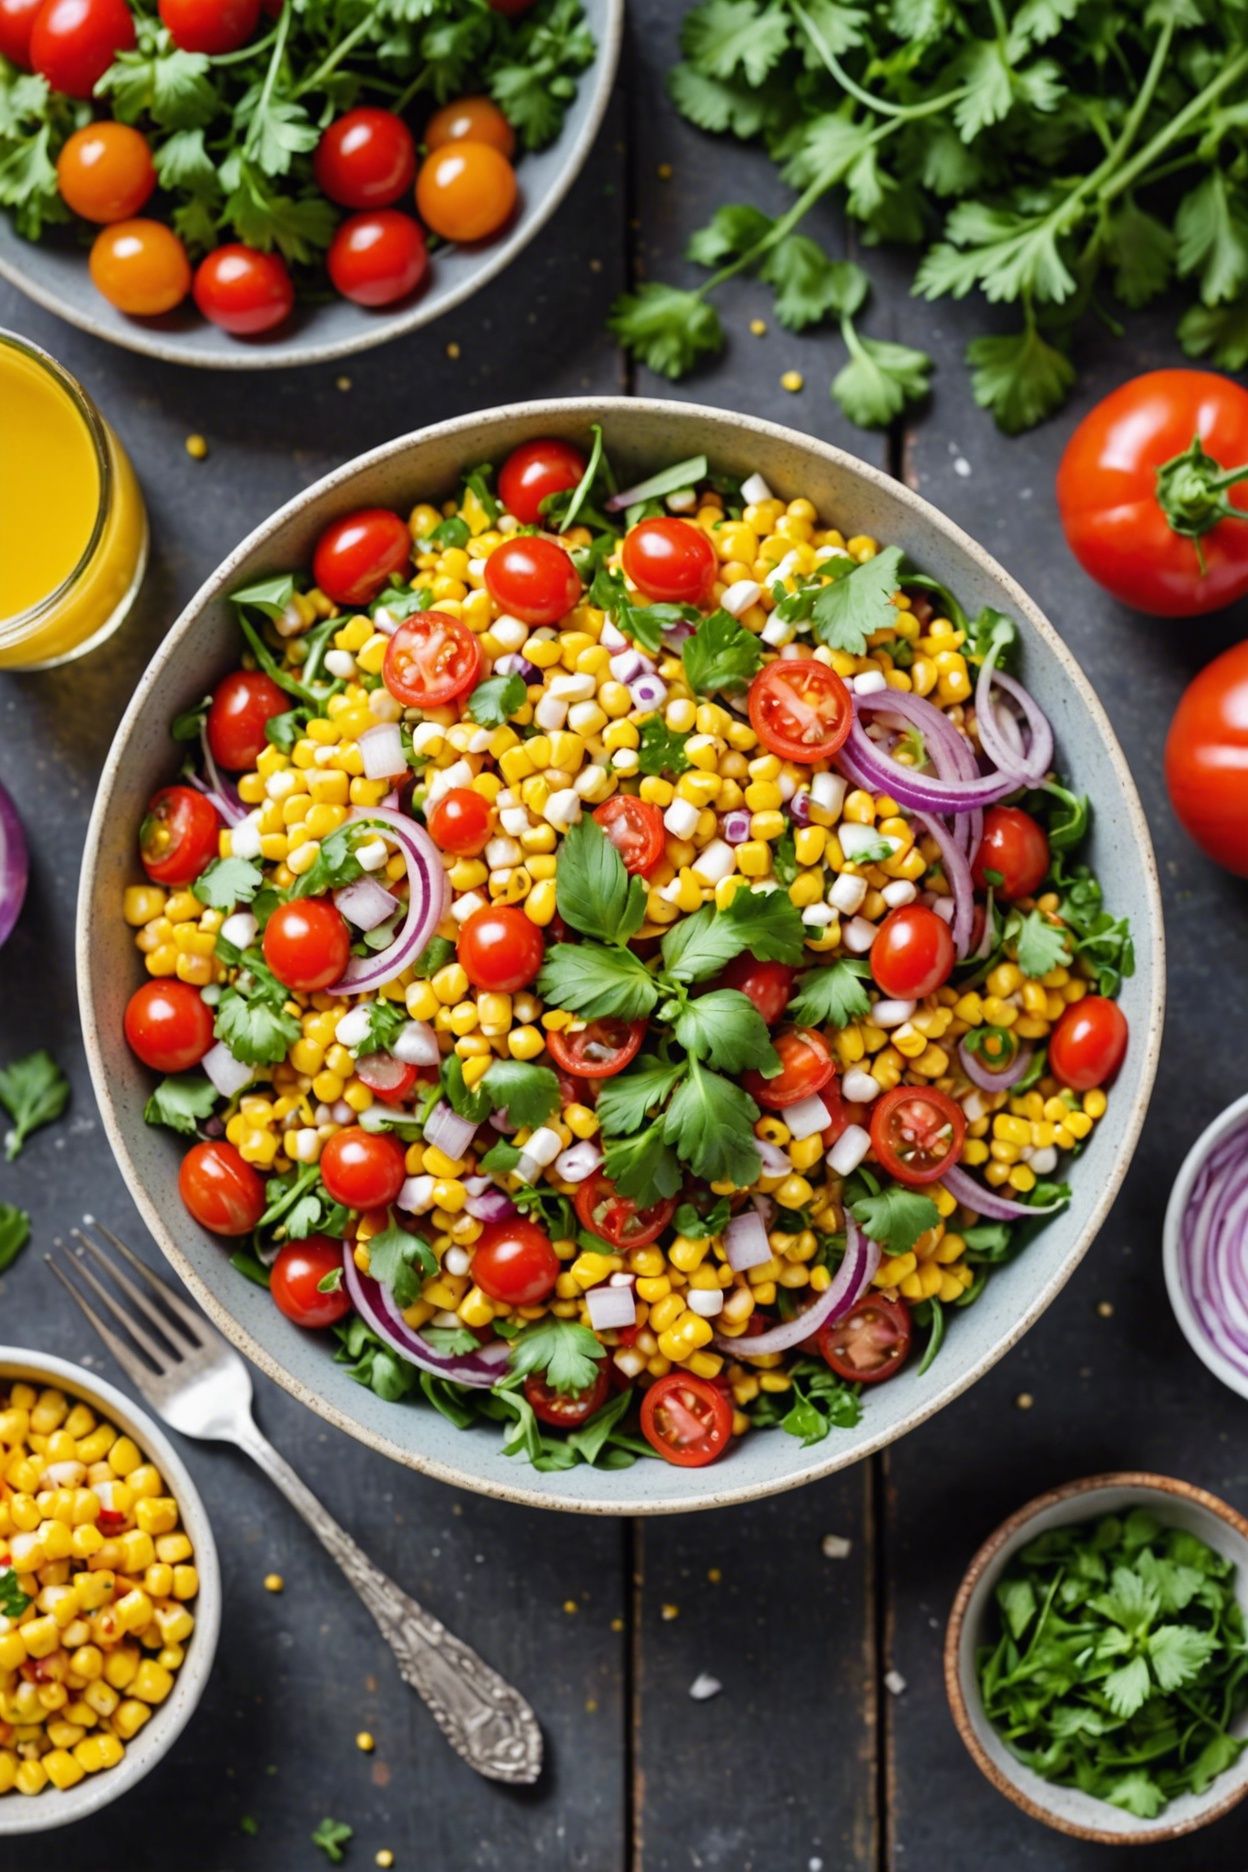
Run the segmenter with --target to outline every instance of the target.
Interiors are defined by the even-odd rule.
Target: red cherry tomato
[[[489,4],[492,10],[503,14],[508,17],[517,17],[528,11],[535,4],[535,0],[489,0]]]
[[[379,107],[365,106],[353,109],[331,123],[323,133],[314,158],[314,174],[319,189],[335,203],[356,210],[389,206],[407,191],[415,178],[416,154],[413,136],[399,115]]]
[[[350,959],[350,935],[344,917],[329,899],[321,897],[296,898],[275,908],[265,927],[262,944],[265,961],[279,981],[293,990],[311,994],[328,988],[341,979]]]
[[[640,1208],[630,1198],[620,1195],[602,1171],[598,1170],[578,1186],[575,1199],[576,1212],[583,1226],[615,1247],[631,1249],[644,1247],[657,1240],[669,1223],[676,1207],[675,1198],[664,1198]]]
[[[490,98],[483,96],[468,96],[444,105],[432,115],[425,126],[424,143],[428,150],[436,150],[451,142],[464,141],[489,144],[510,160],[515,151],[515,134],[503,113]]]
[[[209,748],[216,763],[231,772],[243,772],[253,768],[268,743],[264,728],[267,722],[290,708],[292,700],[263,672],[238,670],[226,676],[214,690],[205,723]]]
[[[885,997],[916,1001],[933,993],[949,979],[956,957],[949,927],[935,912],[923,905],[912,904],[891,911],[880,925],[868,956],[873,976]]]
[[[459,856],[478,856],[492,837],[493,809],[483,796],[470,788],[456,787],[442,794],[428,813],[427,822],[429,833],[440,850]]]
[[[423,280],[429,264],[424,232],[413,218],[392,208],[360,212],[344,221],[335,233],[325,260],[334,288],[343,296],[360,305],[371,308],[387,306],[413,293]]]
[[[483,661],[479,640],[460,619],[435,611],[420,612],[399,625],[387,644],[383,664],[383,683],[391,695],[406,706],[427,709],[441,706],[468,692],[475,684]]]
[[[133,49],[136,42],[134,20],[124,0],[48,0],[34,19],[29,42],[30,63],[47,81],[52,89],[74,98],[89,99],[96,84],[120,52]]]
[[[356,1061],[355,1074],[379,1098],[390,1105],[399,1105],[405,1101],[421,1077],[420,1069],[413,1064],[398,1059],[389,1053],[380,1052],[361,1057]]]
[[[595,809],[593,817],[618,850],[628,873],[646,877],[662,860],[666,847],[666,832],[661,811],[657,806],[630,794],[617,793]]]
[[[1116,1075],[1125,1057],[1129,1034],[1127,1019],[1116,1002],[1100,996],[1086,996],[1083,1000],[1068,1006],[1057,1022],[1049,1041],[1048,1065],[1055,1077],[1065,1086],[1081,1092],[1101,1086]]]
[[[147,981],[131,995],[124,1016],[124,1031],[128,1044],[143,1063],[164,1074],[184,1073],[199,1062],[213,1045],[213,1015],[197,989],[176,979]]]
[[[550,1238],[534,1223],[515,1218],[486,1225],[475,1245],[470,1270],[471,1278],[490,1298],[515,1306],[537,1305],[552,1293],[560,1270],[560,1264]]]
[[[486,906],[473,912],[461,926],[457,947],[458,959],[475,987],[505,993],[513,993],[529,985],[535,978],[542,964],[545,946],[541,930],[517,906]]]
[[[1219,475],[1248,464],[1248,391],[1230,378],[1196,370],[1170,369],[1146,373],[1112,392],[1082,420],[1067,445],[1057,476],[1058,505],[1068,544],[1087,573],[1123,603],[1155,615],[1189,617],[1221,609],[1248,593],[1248,528],[1241,519],[1221,517],[1223,502],[1248,517],[1248,484],[1242,481],[1219,490],[1213,484]],[[1202,529],[1199,540],[1175,530],[1174,520]]]
[[[516,174],[506,156],[490,143],[456,139],[428,152],[416,179],[415,202],[423,223],[446,240],[462,244],[477,243],[496,234],[510,218],[517,200]]]
[[[121,221],[102,227],[91,248],[88,265],[93,285],[115,309],[134,317],[156,317],[173,310],[184,300],[192,284],[192,270],[184,245],[173,230],[156,221],[141,217]]]
[[[833,1058],[821,1034],[810,1028],[793,1027],[785,1030],[774,1037],[774,1045],[781,1062],[781,1070],[769,1079],[753,1068],[744,1075],[743,1084],[752,1097],[761,1104],[773,1109],[782,1109],[820,1091],[832,1081],[835,1071]]]
[[[372,1133],[359,1126],[349,1126],[334,1134],[325,1144],[320,1160],[321,1177],[327,1192],[334,1201],[356,1210],[384,1209],[395,1201],[406,1178],[405,1154],[402,1144],[391,1133]]]
[[[841,678],[826,665],[812,658],[784,658],[769,663],[753,678],[747,699],[751,726],[768,751],[788,760],[807,764],[831,759],[844,744],[853,723],[853,710],[849,692]]]
[[[848,1382],[877,1383],[892,1377],[905,1361],[911,1345],[912,1326],[908,1308],[902,1298],[874,1292],[865,1295],[843,1320],[822,1328],[816,1336],[819,1350],[832,1371]]]
[[[739,990],[751,1000],[769,1026],[775,1025],[782,1017],[791,994],[796,972],[794,968],[776,961],[760,961],[744,953],[729,963],[718,977],[717,987]]]
[[[203,1228],[225,1236],[247,1236],[257,1225],[266,1205],[264,1183],[254,1168],[245,1161],[234,1146],[220,1139],[196,1143],[183,1158],[179,1173],[179,1193],[189,1213]]]
[[[960,1160],[966,1131],[966,1118],[961,1106],[948,1095],[936,1089],[901,1085],[881,1095],[872,1106],[870,1128],[872,1150],[881,1166],[898,1181],[917,1188],[936,1181]]]
[[[660,516],[641,520],[626,533],[622,550],[622,565],[626,576],[645,597],[655,601],[703,606],[708,601],[717,570],[716,552],[709,537],[700,527],[680,518]]]
[[[159,14],[173,41],[182,51],[217,56],[237,50],[247,43],[255,33],[261,10],[260,0],[159,0]]]
[[[1045,831],[1032,816],[1019,808],[994,806],[985,815],[983,836],[973,862],[972,873],[976,888],[986,890],[989,886],[988,871],[994,872],[1000,881],[993,886],[997,899],[1009,902],[1033,895],[1047,874],[1050,862],[1049,842]]]
[[[522,444],[510,454],[500,470],[498,481],[499,498],[504,508],[524,525],[536,525],[541,523],[541,502],[549,496],[576,488],[588,466],[585,455],[572,445],[557,439],[539,439]]]
[[[490,595],[503,611],[532,626],[551,625],[560,621],[582,598],[582,582],[568,553],[563,547],[539,536],[523,536],[506,539],[486,559],[485,582]]]
[[[138,130],[117,122],[101,119],[72,132],[57,157],[57,183],[62,199],[73,212],[94,223],[108,224],[138,216],[157,186],[157,177],[147,140]]]
[[[1165,749],[1165,776],[1171,804],[1183,827],[1207,856],[1238,875],[1248,875],[1248,641],[1220,654],[1195,677],[1182,695],[1170,726]]]
[[[148,876],[158,884],[176,888],[191,884],[217,855],[222,824],[216,810],[202,794],[187,786],[172,786],[159,790],[150,801],[139,834],[140,856]]]
[[[609,1381],[604,1360],[591,1384],[585,1390],[569,1393],[558,1393],[536,1374],[527,1377],[524,1387],[525,1396],[539,1420],[553,1427],[568,1429],[581,1425],[599,1409],[607,1397]]]
[[[391,578],[408,567],[412,548],[411,532],[397,513],[385,508],[368,508],[349,513],[331,524],[319,537],[312,560],[315,583],[336,605],[358,608],[371,602]]]
[[[24,70],[30,67],[30,42],[36,16],[46,0],[0,0],[0,55]]]
[[[277,253],[264,253],[239,243],[228,243],[207,254],[195,272],[192,290],[196,304],[202,315],[234,336],[257,337],[282,325],[294,307],[294,286],[285,263]]]
[[[296,1325],[306,1329],[331,1327],[351,1310],[351,1300],[342,1280],[343,1250],[341,1243],[323,1235],[312,1235],[286,1244],[280,1251],[271,1269],[270,1290],[278,1309]],[[339,1276],[338,1285],[322,1292],[320,1283],[336,1272]]]
[[[550,1031],[546,1034],[547,1049],[560,1071],[590,1080],[612,1077],[625,1069],[639,1052],[646,1032],[646,1023],[643,1019],[630,1022],[614,1018],[592,1020],[581,1027],[560,1032]]]
[[[672,1465],[683,1467],[703,1467],[723,1455],[732,1440],[733,1400],[725,1391],[704,1380],[675,1371],[658,1380],[645,1391],[641,1406],[641,1429],[651,1446]]]

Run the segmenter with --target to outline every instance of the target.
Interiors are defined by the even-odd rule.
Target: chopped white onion
[[[203,1071],[219,1093],[228,1100],[252,1082],[255,1067],[237,1059],[223,1042],[217,1041],[201,1061]]]
[[[334,891],[333,898],[335,906],[343,917],[357,928],[366,931],[381,926],[399,907],[399,900],[367,874]]]
[[[585,1297],[591,1325],[595,1331],[617,1330],[634,1325],[636,1320],[636,1303],[632,1288],[602,1285],[588,1290]]]
[[[477,1123],[455,1113],[449,1104],[440,1100],[433,1108],[425,1123],[424,1138],[426,1143],[442,1151],[450,1158],[458,1159],[463,1156],[476,1134]]]
[[[251,912],[244,910],[235,912],[225,920],[219,933],[222,939],[240,950],[244,950],[251,946],[258,931],[258,921]]]
[[[793,1138],[799,1142],[824,1130],[831,1122],[831,1113],[822,1098],[816,1093],[786,1106],[783,1110],[783,1121],[788,1127]]]
[[[398,725],[392,722],[383,722],[359,735],[358,744],[363,763],[365,779],[373,780],[386,779],[407,772],[407,762]]]
[[[871,1139],[868,1132],[860,1126],[850,1124],[835,1142],[827,1157],[827,1164],[837,1176],[846,1177],[862,1163],[870,1148]]]
[[[434,1206],[434,1187],[436,1179],[431,1175],[414,1175],[406,1178],[399,1191],[397,1202],[399,1207],[412,1213],[423,1213]]]
[[[723,1236],[726,1258],[735,1272],[743,1272],[769,1260],[772,1252],[765,1228],[759,1216],[752,1208],[737,1216],[728,1224]]]
[[[440,1052],[436,1031],[427,1021],[408,1021],[400,1031],[391,1048],[394,1057],[405,1063],[418,1066],[439,1064]]]
[[[899,1027],[912,1017],[918,1004],[913,1001],[893,999],[881,999],[873,1005],[871,1012],[871,1022],[880,1028],[889,1029]]]
[[[373,1003],[361,1002],[353,1007],[340,1018],[335,1029],[335,1038],[342,1046],[353,1049],[364,1043],[371,1029],[371,1010]]]
[[[854,1068],[847,1072],[842,1081],[842,1089],[845,1099],[852,1103],[865,1104],[872,1102],[881,1092],[881,1085],[872,1074],[859,1068]]]
[[[578,1140],[560,1153],[554,1160],[555,1173],[569,1183],[582,1183],[596,1170],[603,1160],[603,1153],[597,1145],[588,1140]]]
[[[685,1290],[688,1308],[700,1317],[711,1318],[718,1316],[723,1309],[724,1301],[723,1291],[718,1287],[710,1289],[694,1288]]]

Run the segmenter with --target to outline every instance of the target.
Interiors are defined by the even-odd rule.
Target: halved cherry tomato
[[[197,790],[181,785],[162,788],[150,800],[139,834],[140,858],[149,877],[158,884],[177,888],[191,884],[217,855],[222,822],[212,804]]]
[[[232,335],[247,337],[264,335],[284,323],[294,307],[294,286],[284,260],[277,253],[264,253],[236,241],[215,249],[202,260],[195,273],[192,287],[195,303],[203,316]]]
[[[21,69],[29,69],[31,61],[30,56],[31,37],[36,16],[46,0],[0,0],[0,55]]]
[[[414,138],[404,121],[395,113],[376,106],[363,106],[350,110],[327,126],[317,147],[313,165],[316,184],[329,199],[354,211],[389,206],[407,191],[416,176],[416,154]]]
[[[603,1172],[598,1170],[578,1187],[575,1199],[576,1211],[584,1227],[616,1247],[632,1249],[646,1246],[655,1241],[668,1225],[676,1207],[675,1198],[662,1198],[640,1209],[630,1198],[620,1195]]]
[[[555,439],[539,439],[521,444],[508,456],[499,473],[498,492],[502,505],[524,525],[538,525],[541,520],[541,502],[549,496],[576,488],[588,465],[582,452],[568,443]]]
[[[909,1311],[902,1298],[870,1291],[842,1320],[822,1328],[816,1336],[819,1350],[830,1368],[845,1381],[872,1384],[891,1378],[903,1364],[911,1347],[912,1326]]]
[[[205,722],[208,744],[214,759],[220,766],[232,772],[243,772],[252,768],[267,745],[265,726],[268,721],[291,708],[292,699],[263,672],[239,670],[228,674],[214,689]]]
[[[1048,1064],[1055,1077],[1064,1085],[1081,1092],[1101,1086],[1116,1075],[1125,1056],[1129,1035],[1128,1021],[1116,1002],[1102,996],[1089,996],[1068,1006],[1057,1022],[1049,1041]]]
[[[417,210],[426,225],[447,240],[462,244],[474,243],[491,237],[509,220],[517,200],[516,174],[506,156],[490,143],[457,139],[429,152],[416,179],[415,197]]]
[[[327,989],[341,978],[350,960],[350,935],[343,915],[327,897],[296,898],[275,908],[265,927],[262,942],[265,961],[281,983],[295,991],[313,993]]]
[[[966,1118],[961,1106],[951,1097],[938,1089],[901,1085],[881,1095],[872,1106],[870,1129],[872,1149],[880,1165],[898,1181],[917,1188],[936,1181],[960,1160],[966,1131]]]
[[[656,805],[630,794],[618,793],[595,809],[593,817],[618,850],[628,873],[646,877],[664,857],[667,836],[661,811]]]
[[[493,809],[483,796],[470,788],[456,787],[443,793],[428,813],[427,824],[430,835],[440,850],[459,856],[478,856],[492,837]]]
[[[983,835],[973,861],[972,872],[974,883],[982,891],[989,887],[988,871],[995,872],[1001,881],[993,887],[998,899],[1008,902],[1033,895],[1047,874],[1050,862],[1049,842],[1045,831],[1033,817],[1020,808],[993,806],[985,814]]]
[[[345,515],[327,527],[318,540],[313,557],[313,573],[316,584],[334,603],[347,608],[369,604],[390,579],[408,566],[413,545],[409,528],[396,512],[382,508],[366,508]]]
[[[529,985],[535,978],[542,964],[545,947],[542,931],[517,906],[495,905],[475,910],[461,926],[457,947],[458,959],[474,987],[505,993],[513,993]]]
[[[353,1209],[384,1209],[396,1200],[406,1177],[405,1153],[402,1144],[391,1133],[372,1133],[357,1125],[336,1132],[326,1143],[319,1161],[321,1174],[326,1191],[334,1201]]]
[[[956,958],[950,927],[933,910],[918,903],[892,910],[880,925],[868,956],[873,976],[884,995],[896,999],[919,1000],[933,993],[949,979]]]
[[[218,56],[237,50],[252,38],[259,20],[261,8],[260,0],[158,0],[160,18],[177,47],[186,52]]]
[[[744,1075],[743,1084],[752,1097],[761,1104],[773,1109],[782,1109],[820,1091],[833,1080],[835,1065],[830,1051],[821,1034],[812,1028],[792,1027],[775,1036],[774,1045],[781,1062],[780,1072],[769,1078],[753,1068]]]
[[[173,230],[158,222],[140,216],[103,227],[91,247],[88,270],[94,286],[114,308],[132,317],[154,317],[170,312],[183,301],[192,286],[192,271],[185,247]]]
[[[447,103],[432,114],[425,127],[423,143],[429,151],[436,150],[451,142],[464,141],[488,144],[510,160],[515,151],[515,134],[507,119],[493,100],[485,96],[472,95]]]
[[[550,1238],[535,1224],[519,1218],[485,1225],[475,1244],[470,1270],[471,1278],[490,1298],[515,1306],[537,1305],[552,1293],[561,1268]]]
[[[546,1047],[558,1069],[591,1081],[611,1077],[626,1069],[638,1052],[647,1031],[645,1020],[626,1021],[614,1018],[602,1018],[563,1032],[549,1031],[546,1035]]]
[[[434,610],[418,613],[401,624],[388,641],[383,662],[383,683],[391,695],[406,706],[427,709],[443,706],[473,688],[481,668],[482,654],[478,637],[458,618]]]
[[[733,1410],[731,1395],[707,1381],[675,1371],[657,1380],[643,1395],[641,1407],[641,1430],[654,1449],[672,1465],[684,1467],[702,1467],[720,1457],[731,1443]]]
[[[420,1079],[420,1069],[413,1064],[400,1060],[385,1051],[359,1057],[355,1065],[356,1076],[379,1098],[391,1105],[402,1104]]]
[[[306,1329],[318,1329],[333,1325],[352,1309],[350,1297],[342,1280],[343,1252],[342,1243],[322,1235],[311,1235],[289,1242],[279,1252],[270,1273],[270,1292],[279,1310],[295,1324]],[[321,1290],[320,1283],[336,1271],[340,1275],[339,1284],[326,1291]]]
[[[254,1230],[265,1208],[264,1181],[233,1145],[221,1139],[195,1143],[183,1159],[179,1171],[179,1191],[186,1208],[195,1220],[214,1233],[229,1236],[244,1236]]]
[[[537,1418],[550,1426],[567,1429],[581,1425],[600,1408],[608,1393],[609,1383],[606,1361],[601,1364],[592,1383],[582,1391],[567,1393],[557,1392],[535,1373],[525,1380],[524,1393]]]
[[[1226,650],[1198,673],[1181,696],[1170,726],[1165,747],[1165,777],[1172,807],[1186,831],[1209,857],[1237,875],[1248,875],[1248,641]]]
[[[124,0],[47,0],[33,22],[29,44],[30,63],[54,90],[74,98],[90,99],[96,84],[120,52],[133,49],[136,42],[135,22]]]
[[[853,721],[853,709],[848,689],[840,677],[826,665],[812,658],[783,658],[769,663],[753,678],[747,698],[750,724],[767,751],[794,762],[811,763],[831,759],[847,740]]]
[[[134,992],[126,1007],[123,1025],[128,1044],[143,1063],[164,1074],[184,1073],[199,1062],[213,1045],[213,1015],[197,989],[177,979],[147,981]]]
[[[428,271],[428,252],[423,230],[413,217],[394,209],[378,209],[355,214],[339,225],[326,255],[326,266],[335,289],[354,303],[371,308],[389,305],[414,293]]]
[[[106,225],[138,215],[156,188],[157,178],[147,139],[131,126],[109,120],[99,120],[74,131],[63,146],[57,159],[57,181],[60,195],[71,210],[89,221]]]
[[[658,516],[639,521],[626,533],[621,554],[624,573],[645,597],[655,601],[703,606],[709,598],[719,564],[709,535],[691,522],[676,517]]]
[[[507,539],[486,558],[485,581],[489,593],[502,610],[532,626],[557,624],[582,599],[582,581],[566,549],[540,536],[523,536]]]
[[[791,994],[796,971],[793,967],[776,961],[761,961],[749,955],[743,954],[733,959],[721,972],[716,985],[744,993],[757,1009],[769,1026],[775,1025],[782,1017]]]

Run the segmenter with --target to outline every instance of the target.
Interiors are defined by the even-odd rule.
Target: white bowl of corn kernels
[[[0,1603],[0,1837],[44,1830],[85,1817],[127,1792],[165,1756],[197,1706],[212,1667],[220,1625],[220,1580],[216,1549],[205,1508],[180,1457],[152,1419],[112,1386],[71,1362],[15,1347],[0,1348]]]

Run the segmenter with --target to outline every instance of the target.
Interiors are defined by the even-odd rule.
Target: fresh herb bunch
[[[1164,1526],[1138,1507],[1125,1517],[1048,1530],[1017,1553],[995,1590],[999,1635],[978,1652],[977,1671],[985,1712],[1015,1755],[1047,1780],[1073,1786],[1142,1818],[1151,1818],[1180,1793],[1200,1793],[1239,1756],[1245,1744],[1229,1732],[1248,1699],[1248,1648],[1231,1563],[1184,1529]]]
[[[292,265],[311,263],[329,243],[341,214],[313,183],[312,155],[327,123],[358,103],[375,103],[401,114],[418,98],[430,109],[468,90],[492,95],[526,149],[541,149],[557,136],[580,74],[596,55],[579,0],[543,0],[514,21],[482,0],[287,0],[270,28],[238,51],[213,57],[176,48],[151,5],[135,6],[136,48],[119,56],[96,88],[100,101],[118,120],[141,127],[150,138],[159,184],[171,203],[171,225],[194,253],[233,238],[266,252],[276,248]],[[51,93],[44,78],[20,72],[0,58],[0,206],[11,208],[19,233],[37,240],[48,224],[71,219],[57,188],[56,156],[67,135],[92,116],[91,107]]]
[[[975,397],[1009,434],[1031,427],[1061,407],[1076,381],[1071,339],[1089,311],[1118,328],[1108,302],[1135,309],[1182,281],[1193,298],[1177,329],[1185,350],[1231,369],[1248,365],[1248,142],[1242,96],[1248,65],[1244,0],[783,0],[702,0],[687,13],[670,88],[679,110],[701,129],[763,143],[798,197],[774,222],[750,206],[726,205],[690,241],[689,258],[718,270],[691,292],[652,281],[616,303],[612,327],[628,349],[653,369],[677,378],[723,345],[723,330],[708,297],[726,278],[748,272],[774,288],[776,318],[791,330],[837,321],[851,356],[831,389],[853,422],[885,424],[927,386],[924,354],[861,337],[853,322],[867,289],[860,268],[831,258],[798,226],[834,190],[867,244],[902,243],[921,249],[913,291],[930,300],[980,291],[988,302],[1017,308],[1013,328],[979,335],[966,347]]]

